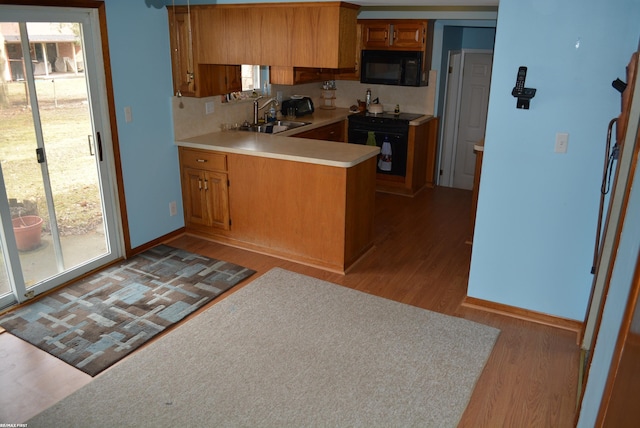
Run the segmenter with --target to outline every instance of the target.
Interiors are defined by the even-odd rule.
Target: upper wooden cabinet
[[[199,34],[195,24],[197,15],[193,10],[189,11],[185,6],[167,7],[168,13],[174,94],[185,96],[205,97],[224,94],[242,90],[241,71],[241,65],[203,64],[199,57]]]
[[[194,64],[189,36],[190,29],[188,12],[186,7],[176,7],[172,8],[168,8],[169,28],[172,69],[174,92],[186,96],[195,96],[196,91],[194,67]]]
[[[432,43],[431,39],[432,31],[428,21],[418,20],[361,20],[362,28],[362,49],[379,49],[402,50],[424,50],[428,44]]]
[[[321,68],[347,68],[354,67],[353,47],[357,40],[356,29],[358,6],[342,2],[309,2],[307,3],[273,3],[205,5],[191,7],[194,31],[198,38],[195,55],[198,63],[221,64],[256,64],[278,66]]]
[[[321,82],[327,80],[334,80],[333,69],[312,68],[298,67],[287,67],[271,66],[270,68],[269,75],[270,83],[281,85],[291,85],[316,82]]]

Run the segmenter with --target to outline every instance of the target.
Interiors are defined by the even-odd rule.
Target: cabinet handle
[[[206,178],[204,181],[204,190],[207,191],[208,189],[208,181]]]
[[[198,184],[199,190],[202,190],[202,180],[200,179],[198,179]]]
[[[208,161],[205,159],[197,159],[196,161],[200,163],[205,163]]]

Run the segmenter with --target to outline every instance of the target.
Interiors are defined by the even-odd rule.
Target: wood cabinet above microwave
[[[432,33],[429,21],[419,20],[360,20],[359,22],[362,26],[362,49],[379,49],[402,50],[425,50],[427,45],[432,43]]]
[[[256,64],[277,66],[325,68],[343,68],[354,67],[353,47],[356,42],[356,25],[359,6],[343,2],[308,2],[304,3],[270,3],[207,5],[191,6],[191,12],[195,17],[193,21],[194,31],[198,38],[197,43],[194,39],[195,56],[200,63],[217,64]]]

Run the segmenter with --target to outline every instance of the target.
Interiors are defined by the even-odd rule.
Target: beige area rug
[[[170,427],[183,426],[236,427],[308,427],[312,426],[409,427],[456,427],[500,331],[494,328],[395,302],[277,268],[265,274],[163,337],[104,372],[80,390],[28,421],[28,427],[76,426],[81,427]]]

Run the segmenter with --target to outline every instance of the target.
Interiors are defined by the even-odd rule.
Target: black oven
[[[421,116],[420,114],[412,114],[402,113],[398,115],[386,113],[378,114],[358,113],[348,116],[349,125],[348,128],[348,142],[356,144],[367,144],[367,140],[370,132],[373,132],[377,146],[381,148],[377,169],[377,173],[404,177],[406,174],[409,122]],[[389,141],[391,150],[390,159],[385,156],[384,163],[380,163],[380,159],[387,150],[382,146],[385,141]]]

